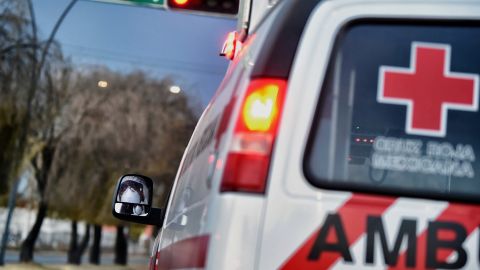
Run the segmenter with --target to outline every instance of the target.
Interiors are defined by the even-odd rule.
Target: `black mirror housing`
[[[161,226],[163,222],[163,213],[162,209],[152,207],[153,191],[153,181],[149,178],[145,176],[136,174],[128,174],[121,176],[117,183],[112,202],[112,212],[113,216],[121,220],[144,224]]]

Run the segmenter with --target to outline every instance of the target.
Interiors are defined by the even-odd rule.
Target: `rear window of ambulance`
[[[453,22],[369,21],[363,20],[347,25],[339,34],[335,44],[325,80],[323,84],[315,118],[306,151],[304,170],[309,182],[318,187],[424,197],[480,201],[480,115],[478,111],[480,64],[480,23],[471,21]]]

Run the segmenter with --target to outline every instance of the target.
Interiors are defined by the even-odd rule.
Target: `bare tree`
[[[0,178],[5,179],[15,179],[24,165],[29,163],[33,167],[38,193],[38,213],[33,226],[21,248],[21,262],[33,261],[34,247],[44,219],[48,213],[96,224],[93,242],[98,246],[93,249],[99,252],[100,224],[115,224],[123,228],[110,214],[110,198],[116,180],[122,173],[139,172],[153,177],[157,186],[167,187],[171,184],[184,148],[195,123],[195,115],[185,95],[173,95],[167,90],[172,83],[171,79],[156,80],[140,72],[123,74],[100,67],[84,73],[73,72],[71,65],[64,59],[60,46],[53,41],[52,35],[46,43],[39,40],[31,1],[0,0],[0,149]],[[80,260],[88,241],[84,239],[81,246],[75,245],[76,262]],[[0,205],[5,197],[10,181],[0,181]],[[158,204],[164,201],[166,188],[156,190],[154,203]],[[108,81],[108,88],[98,88],[98,80]],[[125,251],[126,245],[119,239],[119,254]],[[99,253],[92,252],[92,262],[99,262]]]
[[[26,99],[30,81],[35,64],[35,51],[34,46],[26,46],[34,44],[34,36],[30,28],[30,22],[28,9],[28,5],[23,1],[1,1],[0,4],[0,147],[2,151],[0,154],[0,175],[1,179],[13,179],[18,175],[18,171],[21,164],[18,159],[23,160],[23,156],[19,154],[18,141],[22,126],[22,121],[26,114]],[[0,195],[5,195],[8,190],[9,181],[0,181]]]
[[[0,146],[2,150],[0,157],[0,177],[11,181],[0,181],[0,195],[7,190],[8,184],[17,179],[20,172],[31,159],[34,166],[40,200],[38,207],[38,215],[34,225],[22,247],[21,254],[22,260],[29,261],[33,258],[33,247],[46,212],[46,202],[44,198],[44,192],[54,150],[52,145],[55,121],[63,94],[63,88],[59,88],[68,76],[68,65],[64,60],[59,46],[51,39],[45,44],[39,43],[37,39],[37,30],[31,1],[17,1],[8,0],[0,2],[0,140]],[[51,50],[47,49],[53,43]],[[43,54],[39,53],[42,48]]]
[[[65,66],[60,50],[56,53],[55,58],[48,63],[44,73],[44,84],[38,86],[32,109],[35,116],[32,119],[30,128],[34,131],[29,137],[31,146],[35,144],[38,146],[33,148],[33,159],[30,163],[33,165],[39,198],[37,215],[34,224],[26,238],[22,244],[20,252],[20,261],[25,262],[29,262],[33,260],[34,247],[48,209],[46,189],[57,143],[58,143],[61,133],[57,131],[58,121],[60,121],[62,109],[68,96],[69,83],[71,69]]]
[[[60,214],[77,220],[85,220],[93,224],[119,224],[111,215],[111,197],[116,180],[122,173],[137,172],[152,176],[157,182],[157,186],[170,185],[184,149],[195,123],[195,116],[185,95],[172,95],[167,89],[173,83],[171,79],[158,80],[151,78],[140,72],[125,74],[113,72],[106,69],[98,69],[77,78],[74,88],[76,94],[71,97],[63,123],[64,129],[54,155],[51,179],[48,184],[49,206]],[[166,188],[157,190],[155,203],[163,202]],[[108,88],[99,88],[97,84],[99,80],[108,81]],[[167,175],[171,177],[158,177]],[[124,242],[119,240],[119,245]]]

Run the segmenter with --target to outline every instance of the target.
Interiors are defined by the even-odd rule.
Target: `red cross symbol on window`
[[[378,102],[383,103],[401,105],[407,105],[406,133],[413,134],[442,137],[446,136],[448,110],[478,111],[479,76],[475,74],[459,73],[450,71],[450,56],[451,52],[450,45],[414,42],[411,49],[410,68],[380,66],[377,98]]]

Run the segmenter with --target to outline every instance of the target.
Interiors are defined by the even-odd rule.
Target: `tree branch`
[[[8,46],[4,48],[0,49],[0,56],[16,49],[34,48],[35,49],[39,48],[39,45],[34,43],[18,43],[20,44],[16,44]]]

